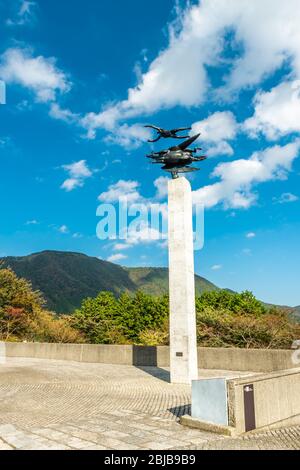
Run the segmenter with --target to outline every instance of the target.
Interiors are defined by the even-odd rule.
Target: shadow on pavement
[[[148,374],[152,376],[161,380],[169,383],[170,381],[170,372],[164,369],[158,367],[140,366],[138,368]]]
[[[185,415],[191,415],[191,404],[186,404],[184,405],[178,406],[171,408],[168,409],[168,411],[178,418]]]

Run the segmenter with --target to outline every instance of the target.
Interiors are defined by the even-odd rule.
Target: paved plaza
[[[6,363],[0,365],[0,450],[20,449],[97,450],[132,450],[145,449],[149,450],[186,449],[300,449],[300,426],[285,428],[240,438],[230,438],[183,427],[178,422],[179,416],[188,413],[190,408],[190,387],[183,385],[172,385],[168,383],[168,371],[154,367],[140,368],[129,366],[98,364],[87,364],[71,362],[28,359],[14,359],[9,358]],[[224,375],[224,371],[199,371],[201,377]]]

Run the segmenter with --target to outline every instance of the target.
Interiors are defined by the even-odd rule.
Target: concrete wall
[[[169,363],[169,347],[143,347],[127,345],[100,345],[78,344],[59,344],[37,343],[6,343],[6,357],[23,357],[55,360],[64,360],[80,362],[95,363],[101,363],[127,365],[146,366],[168,367]]]
[[[218,369],[238,371],[270,372],[278,370],[284,370],[299,367],[299,366],[292,363],[292,350],[252,349],[222,348],[198,348],[198,360],[199,368],[208,369]]]
[[[68,360],[81,362],[104,363],[127,365],[169,367],[169,347],[165,346],[157,347],[149,347],[102,345],[54,344],[32,343],[6,343],[6,353],[8,357],[27,357],[47,359]],[[199,368],[243,371],[266,372],[296,368],[292,361],[292,350],[255,350],[223,348],[198,348],[198,360]]]
[[[229,422],[230,426],[234,427],[238,434],[246,432],[245,419],[244,396],[244,386],[248,385],[253,386],[254,394],[254,404],[256,427],[255,429],[266,429],[274,427],[274,425],[287,425],[293,422],[300,423],[300,368],[297,369],[253,376],[246,378],[230,380],[228,384]]]

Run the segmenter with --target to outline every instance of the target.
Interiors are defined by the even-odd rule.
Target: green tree
[[[168,302],[167,297],[158,298],[139,292],[133,295],[123,293],[118,300],[111,293],[105,292],[101,292],[95,299],[89,298],[83,301],[81,308],[75,311],[72,317],[72,325],[84,334],[93,343],[130,342],[139,342],[139,337],[142,331],[153,329],[159,329],[162,325],[168,316]]]
[[[112,293],[108,292],[100,292],[96,298],[88,298],[83,301],[81,308],[75,311],[72,317],[72,326],[77,329],[92,343],[109,344],[112,342],[124,341],[124,337],[121,326],[120,328],[116,321],[117,301]]]
[[[14,272],[10,269],[0,269],[0,339],[7,341],[17,341],[21,340],[34,341],[63,342],[78,342],[83,340],[78,332],[70,326],[69,321],[65,318],[56,319],[55,315],[43,309],[44,301],[41,293],[32,289],[31,283],[24,279],[18,278]]]
[[[255,297],[251,292],[247,291],[240,293],[235,293],[225,290],[216,291],[206,292],[196,299],[196,310],[199,312],[204,311],[208,307],[217,310],[224,309],[236,314],[249,314],[259,316],[267,313],[268,309],[258,300]]]

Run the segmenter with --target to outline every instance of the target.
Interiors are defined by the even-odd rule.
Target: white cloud
[[[89,168],[85,160],[81,160],[72,164],[64,165],[61,167],[69,174],[69,178],[66,179],[60,187],[68,192],[69,192],[79,187],[83,186],[86,179],[92,176],[93,172]]]
[[[112,255],[106,259],[108,260],[106,261],[112,262],[112,263],[127,259],[127,256],[121,253],[117,253],[117,254]]]
[[[86,129],[88,133],[88,138],[93,139],[96,137],[96,130],[101,128],[112,131],[114,130],[116,123],[120,118],[121,116],[117,108],[111,107],[98,114],[92,112],[88,114],[82,118],[81,123],[82,127]]]
[[[159,199],[163,199],[167,196],[168,192],[168,184],[169,178],[167,177],[161,176],[154,181],[154,185],[157,190],[156,198]]]
[[[145,198],[140,194],[138,181],[128,180],[120,180],[116,183],[109,186],[107,191],[101,193],[98,199],[104,203],[117,203],[123,199],[127,201],[128,204],[143,204],[148,218],[151,211],[151,217],[159,213],[164,221],[167,219],[167,204],[156,202],[165,197],[166,193],[167,183],[168,178],[164,177],[159,177],[154,183],[156,190],[155,198]],[[138,225],[130,225],[125,239],[120,242],[114,244],[113,250],[120,252],[141,244],[147,244],[159,242],[166,237],[157,228],[151,227],[148,220],[141,220]],[[160,223],[160,230],[163,226],[165,230],[164,225]]]
[[[28,220],[25,225],[29,226],[32,225],[37,225],[40,223],[36,220],[35,219],[31,220]]]
[[[228,64],[227,76],[224,76],[224,87],[213,94],[223,98],[241,89],[259,84],[263,79],[273,73],[284,65],[288,65],[294,78],[300,78],[300,17],[299,0],[290,0],[286,2],[279,0],[202,0],[197,5],[190,4],[177,20],[175,25],[169,26],[169,41],[167,47],[161,51],[142,76],[137,86],[128,90],[127,99],[109,106],[98,114],[94,113],[87,115],[84,121],[90,134],[94,134],[97,128],[114,129],[120,120],[135,117],[142,114],[151,114],[163,108],[171,108],[179,105],[187,107],[198,106],[206,100],[211,90],[206,68]],[[225,44],[240,52],[232,54],[231,59],[224,55]],[[228,33],[232,33],[232,38],[229,44]]]
[[[231,146],[227,141],[232,140],[236,137],[239,127],[234,115],[232,112],[226,111],[228,112],[217,112],[211,115],[207,118],[201,121],[194,123],[192,127],[192,133],[201,133],[200,139],[207,143],[209,146],[208,150],[205,148],[205,154],[209,157],[224,155],[233,155],[233,150]]]
[[[134,203],[138,202],[141,198],[141,196],[138,190],[140,184],[136,181],[127,180],[119,180],[118,182],[109,186],[108,191],[101,193],[98,199],[102,202],[109,203],[118,202],[121,198],[126,198],[128,203]]]
[[[70,176],[76,178],[86,178],[91,176],[92,174],[91,170],[88,167],[85,160],[83,160],[67,165],[63,165],[63,168],[70,173]]]
[[[140,192],[140,184],[138,181],[128,180],[120,180],[116,183],[112,184],[108,187],[108,190],[100,194],[98,198],[100,202],[109,203],[115,203],[124,198],[126,198],[128,203],[143,203],[149,209],[151,205],[153,211],[158,210],[165,214],[165,204],[159,201],[163,199],[167,196],[168,188],[168,182],[169,178],[161,176],[155,180],[153,184],[156,189],[156,192],[153,198],[144,198]]]
[[[298,201],[299,199],[299,197],[291,193],[284,193],[279,197],[275,197],[273,198],[273,202],[279,204],[284,204]]]
[[[194,123],[192,127],[192,132],[197,133],[201,133],[201,139],[207,142],[212,143],[216,143],[228,140],[233,140],[236,136],[238,125],[235,118],[234,113],[226,111],[228,112],[217,112],[211,115],[207,118],[201,121]]]
[[[37,3],[33,1],[26,0],[22,0],[18,2],[19,4],[18,11],[15,18],[14,19],[10,18],[5,22],[9,26],[20,26],[31,23],[31,22],[35,20],[35,10],[37,6]]]
[[[151,136],[151,132],[143,126],[137,124],[130,126],[125,124],[119,127],[118,127],[111,133],[106,137],[105,141],[109,143],[117,144],[127,149],[131,149],[138,148],[142,143],[147,141]]]
[[[209,147],[207,150],[205,148],[205,155],[208,157],[215,157],[223,155],[232,156],[234,153],[233,149],[230,144],[224,141],[222,141],[214,145]]]
[[[141,244],[147,244],[156,243],[162,239],[162,235],[157,229],[153,228],[146,224],[142,224],[139,230],[129,230],[128,237],[121,243],[114,243],[113,250],[118,252],[127,250]]]
[[[27,49],[11,48],[6,51],[1,57],[0,66],[0,77],[8,83],[15,83],[29,89],[35,93],[36,100],[41,102],[55,101],[57,93],[64,93],[69,91],[71,85],[65,73],[58,69],[54,58],[45,58],[42,56],[33,57],[31,51]]]
[[[220,179],[220,181],[202,188],[193,192],[194,203],[203,203],[208,209],[222,203],[225,208],[242,208],[247,209],[257,200],[257,196],[253,191],[253,187],[261,183],[272,180],[281,179],[285,179],[299,153],[300,145],[300,139],[294,142],[281,147],[277,145],[258,152],[254,152],[249,159],[242,159],[217,165],[211,176]]]
[[[113,250],[117,251],[121,251],[126,250],[130,248],[130,245],[125,243],[117,243],[113,246]]]
[[[71,178],[69,178],[65,180],[61,186],[61,189],[63,189],[67,191],[68,192],[72,191],[77,188],[82,187],[84,183],[83,182],[81,179]]]
[[[246,120],[243,126],[244,130],[252,137],[257,137],[259,133],[264,134],[269,140],[274,140],[288,134],[296,132],[300,132],[300,80],[295,81],[286,81],[273,88],[268,92],[261,92],[257,93],[254,100],[255,110],[254,115],[250,118]]]
[[[223,266],[218,264],[214,265],[211,267],[211,270],[216,271],[221,270]]]
[[[83,238],[83,235],[80,233],[77,232],[73,234],[72,237],[72,238],[77,239]]]
[[[65,225],[63,225],[59,227],[58,230],[60,233],[65,234],[69,233],[69,230],[67,226]]]
[[[49,115],[53,118],[59,120],[61,120],[67,123],[77,123],[79,119],[79,115],[74,113],[68,109],[64,109],[60,107],[60,105],[56,103],[52,103],[50,107]]]
[[[126,243],[130,245],[145,244],[156,242],[162,239],[162,234],[156,229],[151,227],[146,223],[140,225],[140,230],[129,230],[128,238],[126,239]]]
[[[252,232],[250,232],[246,234],[246,238],[249,239],[255,238],[256,237],[256,233]]]

